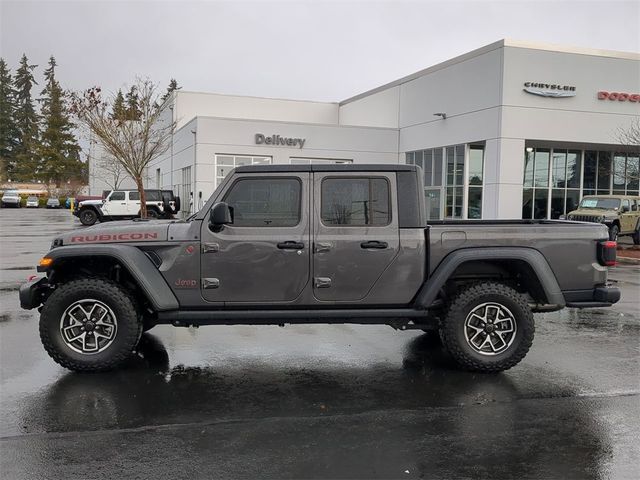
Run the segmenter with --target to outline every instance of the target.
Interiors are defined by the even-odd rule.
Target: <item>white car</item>
[[[38,208],[39,206],[39,202],[38,197],[34,196],[29,196],[26,201],[26,204],[25,204],[27,208]]]
[[[1,205],[3,208],[10,207],[14,207],[21,208],[21,201],[20,197],[16,191],[6,191],[2,197],[1,201]]]

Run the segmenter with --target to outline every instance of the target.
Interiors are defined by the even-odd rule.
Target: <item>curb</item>
[[[617,256],[616,260],[618,264],[636,265],[640,265],[640,259],[629,257]]]

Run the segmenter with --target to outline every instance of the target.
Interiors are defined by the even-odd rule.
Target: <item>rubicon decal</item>
[[[80,235],[72,236],[71,243],[87,243],[106,242],[129,241],[141,241],[154,240],[158,238],[158,234],[154,232],[141,233],[135,232],[133,233],[105,234],[93,235]]]

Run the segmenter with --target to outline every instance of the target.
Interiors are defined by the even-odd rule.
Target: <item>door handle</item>
[[[388,246],[387,242],[375,241],[367,241],[360,244],[361,248],[366,249],[384,249],[388,248]]]
[[[292,241],[284,241],[286,242],[281,242],[277,244],[277,248],[280,249],[285,249],[300,250],[304,248],[304,243],[300,242]]]

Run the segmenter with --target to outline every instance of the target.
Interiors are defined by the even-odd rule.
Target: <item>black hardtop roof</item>
[[[316,164],[302,165],[281,164],[263,165],[241,166],[234,170],[239,173],[268,172],[364,172],[416,171],[416,165],[394,164]]]

